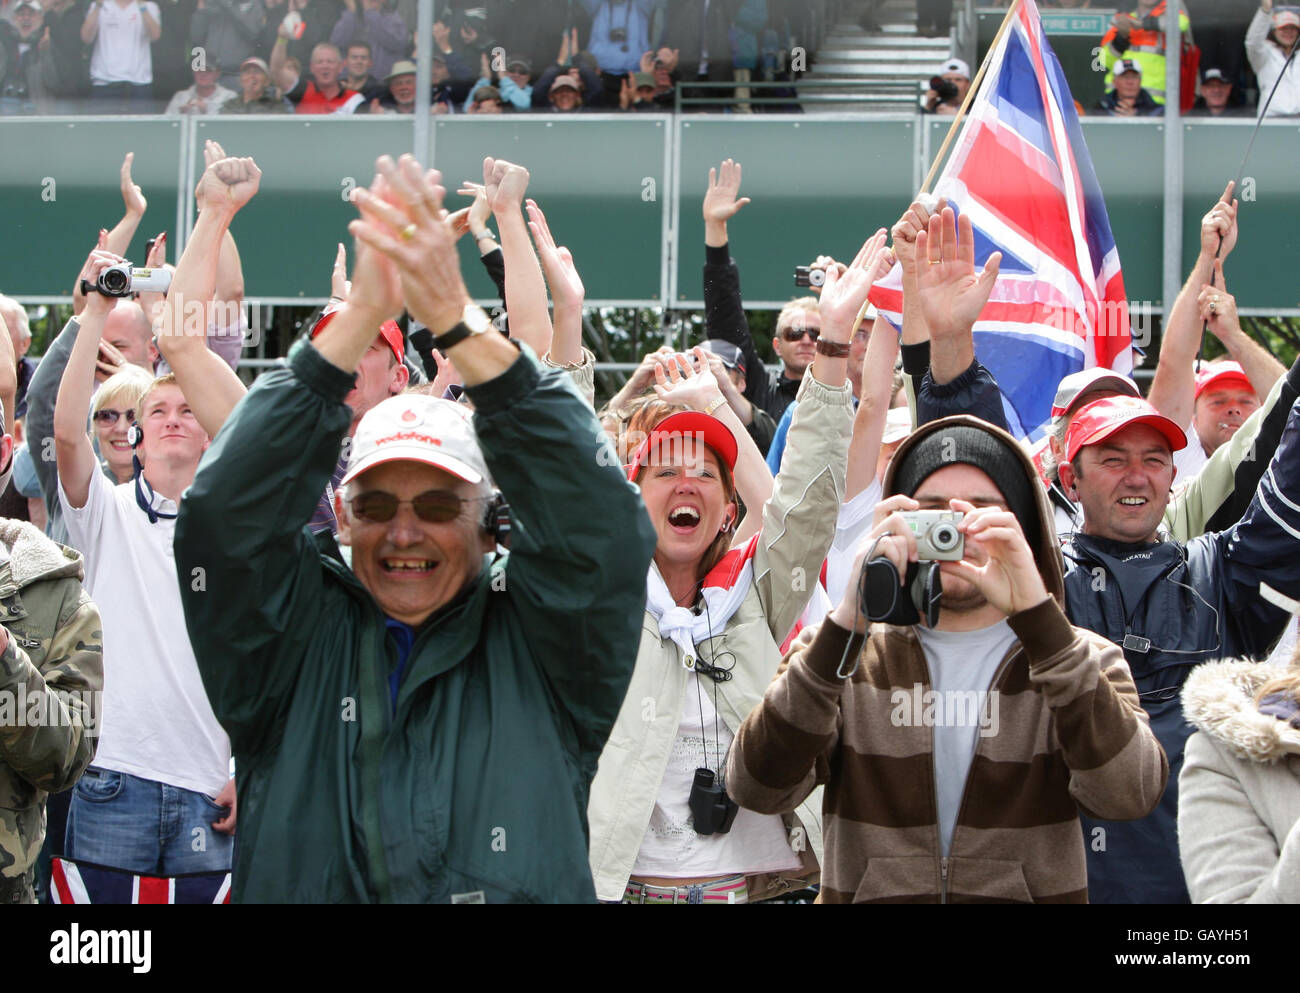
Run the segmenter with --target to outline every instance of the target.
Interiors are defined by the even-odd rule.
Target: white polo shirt
[[[97,85],[122,82],[140,85],[152,83],[152,73],[150,39],[141,14],[141,8],[147,10],[155,22],[162,24],[158,4],[147,0],[142,3],[135,0],[123,8],[113,0],[106,0],[101,4],[98,19],[98,29],[90,64],[91,81]]]
[[[203,687],[185,624],[173,549],[175,518],[163,518],[153,524],[137,501],[134,481],[116,486],[98,470],[93,474],[86,506],[73,509],[60,481],[59,496],[71,542],[86,558],[85,590],[99,607],[103,623],[104,687],[101,729],[94,765],[206,794],[214,798],[229,780],[230,740],[216,720]],[[178,509],[172,500],[155,495],[151,506],[157,511],[174,515]]]

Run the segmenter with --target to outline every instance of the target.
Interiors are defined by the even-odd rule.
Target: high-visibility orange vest
[[[1130,48],[1121,56],[1136,62],[1142,68],[1142,85],[1157,103],[1164,104],[1166,89],[1165,33],[1163,28],[1154,31],[1143,28],[1133,29],[1129,35]],[[1110,47],[1119,34],[1113,24],[1102,40],[1102,57],[1107,70],[1104,83],[1106,90],[1113,88],[1113,75],[1114,63],[1119,60]],[[1166,11],[1166,1],[1162,0],[1148,15],[1162,19]],[[1186,14],[1180,12],[1179,21],[1180,31],[1185,35],[1190,29],[1190,23]],[[1138,16],[1137,9],[1128,12],[1133,18]]]

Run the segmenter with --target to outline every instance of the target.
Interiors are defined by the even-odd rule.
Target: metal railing
[[[675,90],[674,112],[682,113],[692,107],[732,107],[743,105],[790,107],[803,104],[890,103],[914,103],[919,93],[917,81],[908,80],[805,78],[788,81],[751,81],[742,83],[733,81],[677,83]],[[793,91],[783,96],[775,97],[723,95],[723,91],[734,91],[739,89],[754,91]],[[718,95],[686,96],[683,91],[714,90]]]

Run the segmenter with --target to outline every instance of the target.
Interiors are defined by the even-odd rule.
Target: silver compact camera
[[[899,513],[917,539],[918,559],[922,561],[960,561],[964,554],[964,536],[957,528],[964,516],[961,512],[936,510],[921,510]]]

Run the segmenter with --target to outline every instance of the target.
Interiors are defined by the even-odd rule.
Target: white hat
[[[478,484],[490,477],[467,409],[454,402],[418,394],[402,394],[382,401],[363,416],[353,438],[348,468],[342,482],[346,484],[371,468],[394,461],[412,461],[440,468],[472,484]]]
[[[1060,381],[1053,403],[1051,417],[1056,418],[1070,412],[1079,397],[1086,393],[1102,389],[1111,389],[1117,394],[1141,398],[1140,390],[1132,379],[1125,375],[1103,367],[1093,367],[1068,375]]]
[[[912,412],[908,406],[892,407],[888,410],[881,443],[885,445],[897,443],[909,436],[912,431]]]
[[[1274,28],[1280,28],[1286,26],[1293,26],[1300,27],[1300,8],[1293,6],[1287,6],[1285,7],[1275,7],[1272,17],[1272,23]]]
[[[940,70],[940,75],[951,73],[960,74],[969,81],[971,78],[970,69],[968,64],[963,60],[958,58],[954,58],[943,64]]]

